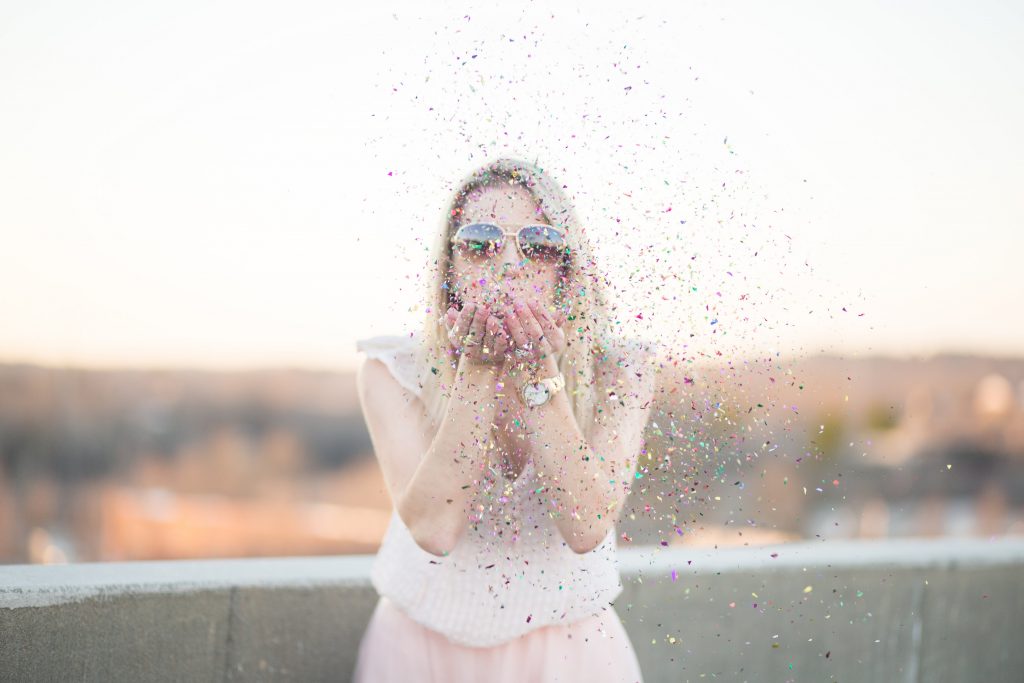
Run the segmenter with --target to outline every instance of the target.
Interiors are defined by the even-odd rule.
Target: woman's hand
[[[502,322],[497,316],[491,315],[488,306],[467,303],[460,312],[454,306],[449,308],[444,319],[444,326],[451,346],[457,355],[464,356],[468,362],[476,364],[491,364],[503,362],[510,348],[510,341]]]
[[[532,298],[528,301],[516,298],[513,306],[506,309],[504,318],[514,345],[514,359],[517,363],[537,367],[543,356],[560,354],[566,347],[566,339],[562,326],[566,319],[565,313],[561,312],[554,318],[541,303]]]

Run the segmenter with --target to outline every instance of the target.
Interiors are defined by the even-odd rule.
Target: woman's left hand
[[[512,357],[518,364],[526,364],[536,368],[544,356],[553,356],[559,354],[565,349],[566,343],[565,333],[562,329],[566,316],[561,312],[556,319],[535,299],[524,301],[520,298],[516,298],[513,306],[506,309],[504,319],[512,339],[514,347]]]

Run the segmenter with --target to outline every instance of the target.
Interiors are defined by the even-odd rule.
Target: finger
[[[498,329],[495,335],[494,348],[494,353],[496,357],[501,358],[505,356],[509,351],[510,347],[510,341],[503,327],[500,323]]]
[[[498,330],[495,336],[495,341],[497,349],[496,353],[503,356],[507,356],[511,351],[513,347],[513,342],[509,332],[504,310],[499,308],[494,315],[499,324]]]
[[[484,335],[486,322],[489,315],[488,305],[477,306],[470,329],[475,341],[482,342]]]
[[[540,300],[532,299],[531,301],[534,305],[534,311],[537,316],[539,321],[543,322],[542,319],[546,319],[552,323],[554,323],[557,310],[555,306],[551,304],[543,304]]]
[[[532,341],[543,347],[543,331],[532,310],[524,300],[516,299],[516,310],[524,329]]]
[[[571,304],[564,304],[559,306],[557,315],[555,317],[555,322],[560,328],[564,325],[568,318],[568,316],[571,311]]]
[[[444,318],[444,322],[446,331],[450,331],[454,326],[457,320],[459,312],[453,305],[448,310]]]
[[[492,340],[496,337],[497,333],[500,329],[500,323],[494,315],[489,315],[486,322],[485,329],[485,339]]]
[[[538,302],[531,300],[531,307],[545,337],[553,348],[557,337],[558,329],[547,310]]]
[[[510,308],[506,311],[505,321],[516,348],[525,348],[528,342],[528,338],[518,317],[514,309]]]
[[[494,315],[490,315],[487,319],[483,344],[489,358],[492,359],[499,354],[496,348],[498,339],[497,335],[501,328],[501,323]]]
[[[472,303],[467,303],[459,313],[453,330],[452,335],[456,340],[460,340],[468,333],[473,317],[476,306]]]
[[[542,306],[538,305],[541,315],[540,321],[546,338],[553,353],[560,353],[566,348],[566,337],[565,332],[562,327],[557,321],[553,313]]]

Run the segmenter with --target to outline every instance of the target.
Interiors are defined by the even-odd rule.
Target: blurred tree
[[[896,427],[899,423],[899,417],[895,406],[887,406],[881,403],[873,403],[868,409],[866,417],[866,426],[871,430],[880,432],[890,430]]]

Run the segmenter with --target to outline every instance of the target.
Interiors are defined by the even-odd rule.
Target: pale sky
[[[93,366],[354,367],[357,337],[401,333],[419,321],[426,244],[453,183],[486,159],[505,154],[538,160],[568,186],[621,303],[624,329],[703,350],[922,355],[945,351],[1020,355],[1024,347],[1022,253],[1024,246],[1024,4],[1007,2],[845,2],[557,3],[369,3],[357,11],[336,2],[73,2],[6,0],[0,11],[0,360]]]

